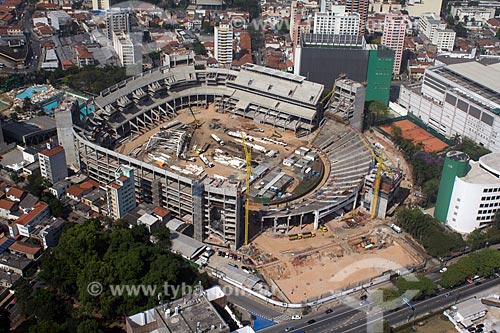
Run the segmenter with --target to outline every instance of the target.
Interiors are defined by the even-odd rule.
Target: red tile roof
[[[8,196],[12,196],[21,199],[22,196],[24,195],[25,191],[17,188],[15,187],[13,187],[9,189],[9,191],[5,194]]]
[[[41,202],[37,202],[34,206],[34,209],[32,210],[27,214],[25,214],[20,217],[16,220],[15,219],[14,223],[22,225],[25,225],[35,218],[38,215],[48,207],[49,206],[45,203],[40,201]]]
[[[0,208],[2,209],[9,210],[9,211],[14,207],[16,203],[12,201],[5,199],[0,199]]]
[[[39,153],[42,155],[50,157],[54,156],[59,153],[63,151],[65,149],[61,146],[57,146],[51,149],[45,149]]]
[[[152,210],[152,212],[158,216],[163,218],[171,213],[171,211],[167,209],[160,206],[155,206]]]
[[[41,251],[41,247],[31,244],[23,242],[15,241],[9,248],[9,250],[12,250],[16,252],[33,255]]]

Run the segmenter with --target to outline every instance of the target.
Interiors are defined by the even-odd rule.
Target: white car
[[[445,267],[441,269],[438,271],[441,273],[443,273],[447,271],[447,268]]]
[[[298,320],[302,319],[302,316],[300,315],[292,315],[291,319],[294,320]]]

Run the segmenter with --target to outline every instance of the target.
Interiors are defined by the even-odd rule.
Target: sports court
[[[432,153],[440,151],[444,149],[449,146],[445,142],[439,139],[416,124],[407,119],[396,121],[391,123],[379,126],[380,129],[390,136],[392,136],[391,126],[394,125],[402,129],[402,138],[412,140],[414,144],[422,143],[424,146],[423,151]]]

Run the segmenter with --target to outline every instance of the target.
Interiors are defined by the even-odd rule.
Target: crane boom
[[[381,179],[382,174],[382,170],[387,172],[390,176],[392,175],[391,171],[387,168],[383,162],[382,158],[375,154],[375,153],[371,147],[366,141],[362,134],[359,132],[359,137],[374,159],[377,163],[377,171],[375,181],[373,187],[373,196],[371,205],[370,210],[370,214],[371,218],[375,218],[377,214],[378,195],[379,195]]]
[[[245,154],[246,166],[246,179],[245,202],[245,216],[244,245],[248,245],[249,227],[249,215],[250,193],[250,179],[253,174],[251,163],[251,153],[246,144],[245,136],[242,131],[242,142]]]

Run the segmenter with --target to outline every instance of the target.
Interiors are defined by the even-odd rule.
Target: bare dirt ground
[[[211,176],[218,175],[225,177],[243,178],[245,174],[245,167],[239,170],[234,168],[216,163],[214,168],[205,168],[203,162],[199,159],[194,147],[199,148],[206,143],[210,143],[210,147],[204,155],[211,161],[215,149],[220,149],[228,153],[233,156],[245,159],[243,148],[241,144],[236,142],[234,138],[224,133],[228,130],[235,131],[244,131],[250,135],[259,138],[270,137],[288,144],[286,147],[272,143],[265,143],[256,142],[256,144],[266,147],[269,150],[274,150],[278,152],[277,157],[270,158],[256,151],[252,152],[252,157],[253,161],[271,163],[273,167],[281,163],[282,159],[293,153],[295,149],[308,144],[308,137],[297,138],[293,132],[276,130],[271,126],[264,124],[257,124],[250,119],[247,119],[227,113],[220,113],[216,112],[214,105],[210,104],[208,108],[192,107],[193,111],[197,120],[201,125],[194,133],[186,155],[189,157],[197,157],[196,162],[192,162],[179,160],[173,160],[171,164],[183,167],[189,164],[194,164],[201,167],[204,167],[204,171]],[[158,125],[158,127],[139,136],[119,147],[117,151],[127,155],[131,153],[138,147],[145,147],[150,137],[158,131],[160,126],[163,126],[175,120],[179,120],[182,124],[189,124],[194,122],[194,118],[189,109],[178,110],[178,116],[174,119]],[[210,134],[215,134],[226,143],[222,147],[211,138]],[[218,128],[211,130],[210,125],[215,122],[218,123]],[[273,138],[273,132],[277,134]]]
[[[269,280],[273,280],[290,302],[298,302],[317,297],[328,292],[348,288],[378,276],[386,271],[419,264],[423,259],[406,241],[379,220],[370,221],[357,218],[353,219],[349,216],[326,223],[329,232],[323,233],[318,230],[314,238],[291,241],[285,236],[273,236],[271,232],[259,236],[252,244],[260,255],[253,258],[265,258],[256,262],[260,270]],[[362,243],[362,236],[375,245],[370,249],[364,249],[366,243]],[[301,232],[311,231],[312,225],[307,225]],[[377,246],[384,243],[379,250]],[[300,232],[296,230],[291,232]]]

